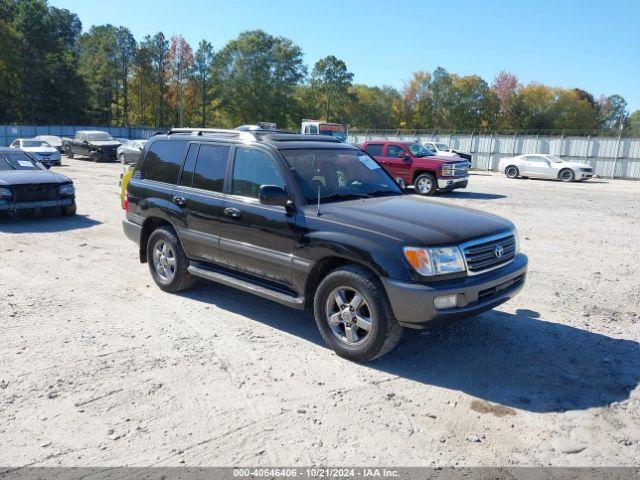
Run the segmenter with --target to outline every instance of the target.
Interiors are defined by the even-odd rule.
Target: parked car
[[[34,139],[15,139],[10,145],[11,148],[20,149],[32,155],[36,159],[41,162],[50,165],[61,165],[61,154],[46,141]]]
[[[437,155],[443,157],[458,157],[463,158],[471,162],[472,158],[471,154],[469,153],[455,150],[448,145],[444,143],[438,142],[427,142],[422,145],[428,148],[432,151]]]
[[[138,160],[147,141],[148,140],[128,140],[117,148],[117,154],[118,158],[122,164],[135,164]]]
[[[520,177],[524,178],[533,177],[539,178],[558,179],[564,182],[582,181],[592,178],[594,174],[593,169],[590,165],[582,163],[566,161],[556,155],[538,154],[527,154],[506,158],[502,158],[499,163],[499,171],[510,178],[516,178]]]
[[[48,171],[44,165],[29,154],[19,149],[0,147],[0,213],[6,213],[13,215],[25,212],[32,212],[39,213],[43,210],[57,209],[67,216],[71,216],[76,213],[75,192],[73,182],[66,176]]]
[[[65,153],[62,146],[62,141],[61,137],[52,135],[39,135],[33,138],[36,140],[46,141],[49,145],[53,147],[61,153]]]
[[[154,282],[164,291],[177,292],[190,287],[198,277],[219,282],[298,309],[313,308],[316,323],[325,342],[341,356],[360,362],[384,355],[396,345],[405,327],[416,329],[430,328],[491,309],[515,296],[524,285],[528,258],[519,252],[518,235],[512,222],[497,216],[406,194],[380,165],[365,152],[329,136],[198,129],[177,129],[151,137],[127,187],[123,226],[126,236],[137,244],[141,262],[147,262]],[[338,179],[338,169],[348,174],[343,185]]]
[[[87,156],[94,161],[108,161],[117,160],[117,148],[122,144],[114,139],[109,133],[101,131],[76,131],[74,138],[63,137],[63,146],[67,157],[73,159],[75,155]]]
[[[405,142],[371,141],[363,143],[363,149],[377,160],[389,174],[396,178],[400,178],[408,185],[413,185],[418,193],[422,195],[432,195],[438,190],[448,191],[467,187],[469,175],[468,170],[468,162],[453,158],[436,156],[432,151],[417,143]]]

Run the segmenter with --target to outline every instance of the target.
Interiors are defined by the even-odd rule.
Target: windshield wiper
[[[342,199],[365,198],[369,198],[369,194],[355,193],[334,193],[332,194],[327,196],[323,196],[322,195],[321,200],[334,200]]]
[[[393,195],[397,195],[400,193],[391,190],[381,189],[377,190],[376,190],[369,192],[367,192],[366,196],[369,197],[388,195],[392,194]]]

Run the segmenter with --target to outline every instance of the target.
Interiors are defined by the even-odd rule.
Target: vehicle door
[[[224,199],[224,181],[227,171],[231,147],[225,144],[192,142],[189,146],[178,186],[174,192],[174,202],[180,206],[181,214],[181,226],[180,237],[187,255],[191,258],[214,263],[219,262],[219,255],[220,223]]]
[[[84,155],[88,156],[90,152],[89,147],[89,139],[88,135],[84,134],[80,134],[74,142],[72,143],[72,147],[75,153],[79,155]]]
[[[229,177],[228,188],[221,219],[220,240],[220,248],[224,263],[235,270],[279,284],[285,287],[291,287],[292,254],[297,241],[294,217],[282,206],[262,205],[259,200],[259,193],[261,185],[272,185],[286,188],[285,181],[284,166],[265,150],[247,146],[235,146]]]
[[[396,144],[386,144],[383,154],[381,163],[385,169],[395,178],[400,177],[408,184],[412,183],[412,171],[413,161],[410,151],[403,146]]]
[[[553,177],[552,173],[551,162],[545,157],[541,155],[526,155],[525,158],[525,171],[526,175],[530,176],[539,177]]]

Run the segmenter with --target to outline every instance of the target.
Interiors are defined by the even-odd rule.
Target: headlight
[[[406,247],[402,250],[405,257],[411,266],[420,274],[426,276],[431,276],[459,272],[466,270],[461,250],[457,247],[438,247],[428,248]]]
[[[74,195],[75,192],[74,185],[71,183],[67,184],[65,184],[59,187],[59,193],[62,195]]]
[[[10,188],[6,187],[0,187],[0,198],[5,199],[11,199],[12,197],[12,191]]]

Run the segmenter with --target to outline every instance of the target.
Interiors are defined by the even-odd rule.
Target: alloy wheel
[[[153,262],[154,268],[161,282],[167,284],[171,283],[176,274],[176,257],[171,245],[163,240],[159,240],[155,245],[153,251]]]
[[[373,321],[371,311],[368,304],[361,293],[351,287],[341,286],[333,290],[328,297],[326,303],[326,320],[333,334],[341,341],[349,345],[355,345],[360,344],[365,341],[371,330]]]
[[[430,191],[431,191],[433,185],[431,179],[428,177],[423,177],[418,181],[417,186],[419,192],[424,194],[429,192]]]

